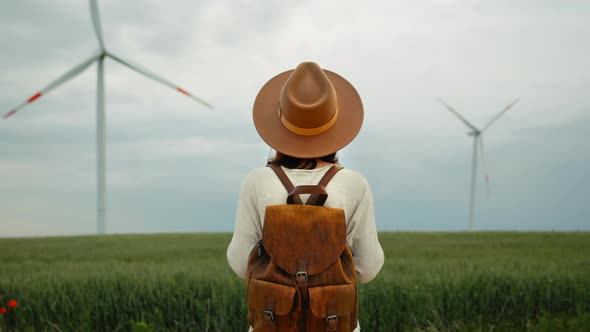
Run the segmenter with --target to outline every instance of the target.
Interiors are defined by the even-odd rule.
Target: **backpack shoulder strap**
[[[333,165],[324,175],[321,179],[318,184],[318,186],[321,186],[325,188],[329,182],[334,176],[337,172],[344,168],[343,167],[339,165]],[[323,198],[319,195],[313,195],[311,196],[310,196],[306,204],[310,205],[314,205],[323,206],[327,197]]]
[[[281,167],[282,166],[274,165],[271,164],[267,166],[270,167],[275,173],[278,177],[281,182],[286,189],[289,194],[293,191],[294,187],[293,183],[290,180],[284,171]],[[299,196],[295,195],[293,198],[295,204],[302,204],[302,202]]]
[[[324,186],[325,187],[328,183],[338,171],[339,171],[344,168],[343,167],[339,165],[333,165],[325,174],[319,182],[318,185]]]

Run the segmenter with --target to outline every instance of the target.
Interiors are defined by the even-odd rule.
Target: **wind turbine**
[[[469,136],[473,136],[473,151],[472,162],[471,185],[469,213],[469,230],[473,231],[475,200],[476,180],[478,153],[478,146],[481,153],[481,157],[485,167],[483,140],[482,134],[496,121],[507,111],[515,105],[520,100],[517,98],[509,104],[495,116],[481,129],[477,128],[463,117],[449,105],[441,99],[437,100],[450,111],[469,128],[472,130],[467,133]],[[488,194],[489,196],[489,177],[486,172],[485,179],[487,184]]]
[[[106,234],[106,155],[105,136],[106,132],[105,121],[104,67],[103,65],[105,58],[109,57],[117,62],[145,76],[162,84],[174,89],[183,94],[190,97],[208,108],[212,109],[211,105],[174,84],[166,80],[146,69],[142,68],[127,61],[107,50],[105,46],[100,21],[98,6],[96,0],[89,0],[90,6],[90,11],[93,25],[99,45],[99,49],[96,53],[72,68],[3,116],[5,120],[27,105],[37,100],[62,84],[73,78],[82,72],[92,64],[97,61],[97,128],[96,132],[97,136],[97,230],[98,234]]]

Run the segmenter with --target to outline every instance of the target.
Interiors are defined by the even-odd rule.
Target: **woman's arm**
[[[354,231],[351,246],[354,256],[358,280],[364,284],[374,279],[384,264],[384,254],[378,239],[374,213],[373,196],[367,180],[363,177],[364,191],[358,205],[351,218],[350,225]]]
[[[246,274],[248,257],[251,250],[258,241],[261,233],[260,228],[260,218],[257,205],[257,199],[255,193],[255,183],[253,177],[253,172],[248,173],[242,182],[237,208],[234,233],[230,244],[227,250],[227,259],[230,266],[237,275],[244,279]]]

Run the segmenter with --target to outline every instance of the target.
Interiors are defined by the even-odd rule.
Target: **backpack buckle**
[[[274,316],[272,312],[272,311],[265,310],[264,313],[264,319],[265,323],[272,323],[274,320]]]
[[[335,315],[331,315],[326,318],[327,328],[329,330],[336,330],[337,324],[337,316]]]
[[[296,279],[298,283],[303,284],[301,283],[306,283],[308,280],[308,275],[306,271],[300,271],[296,273]]]

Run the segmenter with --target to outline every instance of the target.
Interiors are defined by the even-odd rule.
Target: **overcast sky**
[[[377,222],[379,230],[466,230],[472,142],[465,126],[435,100],[440,96],[476,125],[482,126],[516,96],[522,99],[484,134],[486,165],[491,178],[491,194],[488,198],[480,171],[475,228],[481,230],[590,230],[590,100],[587,93],[590,86],[590,4],[586,1],[473,1],[463,0],[399,1],[208,1],[104,0],[99,3],[106,48],[155,72],[216,106],[213,112],[173,90],[160,85],[110,60],[105,61],[108,169],[108,233],[232,231],[241,178],[252,168],[264,166],[269,150],[257,134],[250,117],[256,93],[269,78],[304,61],[314,61],[348,79],[359,91],[365,107],[365,123],[358,138],[339,153],[343,166],[364,173],[374,191]],[[96,149],[95,144],[96,64],[83,73],[0,124],[0,237],[87,234],[96,233]],[[86,0],[20,1],[0,1],[0,112],[5,113],[98,49]]]

